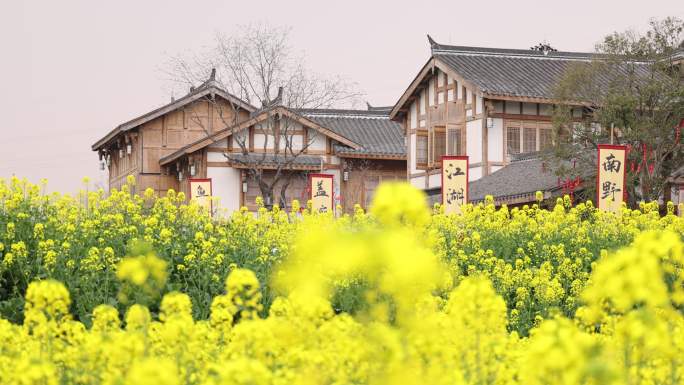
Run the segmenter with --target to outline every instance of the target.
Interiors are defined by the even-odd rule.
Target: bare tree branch
[[[274,186],[282,181],[284,186],[289,186],[298,159],[304,156],[319,134],[310,129],[306,140],[295,141],[301,136],[297,131],[302,127],[292,120],[271,111],[275,106],[281,106],[295,112],[301,109],[318,108],[347,107],[360,103],[361,94],[355,85],[341,77],[328,77],[317,74],[308,69],[302,56],[295,53],[289,43],[290,28],[276,27],[265,24],[250,24],[239,28],[240,32],[234,35],[216,34],[214,46],[199,53],[180,55],[171,58],[166,72],[174,84],[191,87],[198,83],[205,84],[206,75],[216,68],[215,83],[224,90],[238,98],[261,109],[253,114],[267,113],[266,119],[260,123],[261,130],[255,130],[254,135],[262,142],[258,153],[249,150],[256,147],[256,143],[249,143],[246,131],[234,133],[227,138],[239,147],[238,153],[224,153],[230,163],[241,165],[257,183],[266,202],[272,202]],[[230,111],[223,112],[223,106],[215,100],[210,100],[218,109],[223,128],[235,127],[238,123],[239,115]],[[236,112],[240,107],[229,100],[231,109]],[[202,119],[193,119],[194,124],[202,125]],[[206,134],[210,135],[211,131],[203,127]],[[283,200],[284,189],[280,194]]]

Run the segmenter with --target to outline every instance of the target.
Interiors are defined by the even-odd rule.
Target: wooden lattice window
[[[523,131],[523,153],[529,153],[537,151],[536,144],[536,133],[537,129],[534,127],[525,127]]]
[[[433,163],[441,163],[442,156],[446,155],[447,148],[446,147],[447,142],[446,139],[446,131],[444,127],[436,127],[433,129],[432,138],[433,138],[432,143],[433,148],[432,155],[433,153],[432,159]]]
[[[520,142],[520,127],[507,127],[506,131],[507,153],[511,155],[519,154],[521,149]]]
[[[448,140],[448,144],[447,155],[461,155],[462,144],[461,141],[461,130],[458,128],[449,128],[447,132]]]
[[[419,132],[416,136],[416,162],[417,166],[426,166],[428,161],[428,139],[427,132]]]

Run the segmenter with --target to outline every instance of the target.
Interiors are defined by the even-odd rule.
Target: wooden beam
[[[556,99],[551,98],[533,97],[523,96],[501,95],[490,93],[485,91],[482,96],[494,100],[526,102],[531,103],[554,104],[577,106],[594,107],[594,103],[579,101],[563,101]]]

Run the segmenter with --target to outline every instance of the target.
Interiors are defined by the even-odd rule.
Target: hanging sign
[[[212,179],[189,179],[190,191],[190,200],[197,202],[198,205],[204,208],[209,215],[213,214],[212,213],[212,204],[211,200],[212,192]]]
[[[441,183],[442,189],[442,203],[446,214],[461,213],[461,206],[468,202],[468,169],[469,165],[468,156],[442,156],[442,167]]]
[[[598,145],[598,152],[597,191],[597,205],[600,210],[619,213],[626,196],[626,175],[625,170],[627,146],[607,145]]]
[[[321,213],[335,210],[334,209],[334,196],[333,175],[327,174],[310,174],[309,179],[310,198],[312,202],[312,212],[317,212]]]

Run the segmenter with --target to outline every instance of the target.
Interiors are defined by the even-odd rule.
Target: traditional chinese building
[[[98,152],[100,160],[108,169],[110,189],[119,188],[125,183],[128,175],[136,177],[136,186],[141,191],[147,188],[153,188],[157,194],[163,195],[169,189],[179,190],[179,182],[176,175],[171,174],[162,169],[159,160],[193,142],[224,129],[237,121],[245,121],[257,108],[222,90],[212,76],[199,87],[191,89],[187,95],[119,125],[102,138],[92,145],[92,149]]]
[[[357,203],[367,207],[379,182],[406,178],[406,153],[402,127],[389,118],[390,108],[369,107],[365,110],[338,110],[330,109],[294,110],[279,104],[279,97],[273,104],[260,108],[254,107],[225,92],[211,79],[182,98],[119,126],[92,146],[109,168],[110,188],[119,188],[128,174],[136,176],[138,192],[150,187],[160,194],[171,188],[189,194],[189,180],[194,179],[209,179],[216,211],[233,211],[245,206],[254,211],[257,196],[264,195],[252,170],[260,170],[262,181],[270,182],[277,176],[287,175],[276,183],[273,194],[277,204],[283,194],[287,205],[295,198],[305,203],[309,197],[308,174],[325,173],[333,176],[334,201],[348,211]]]
[[[441,188],[441,169],[440,160],[443,155],[468,155],[470,160],[469,175],[472,193],[493,194],[503,202],[524,200],[535,193],[525,181],[523,172],[519,176],[508,175],[517,170],[526,170],[537,153],[552,144],[552,105],[559,103],[554,98],[553,88],[572,62],[592,60],[590,53],[557,52],[454,46],[439,44],[429,37],[431,55],[393,108],[390,117],[403,125],[407,140],[407,177],[410,183],[435,195]],[[542,170],[540,160],[534,162],[536,179],[545,181],[535,188],[549,185],[558,179]],[[579,103],[572,108],[572,114],[579,120],[585,112],[585,105]],[[501,175],[496,172],[514,163],[519,159],[525,159]],[[507,184],[510,179],[521,179],[515,185]],[[476,183],[482,178],[487,178],[481,184]],[[470,197],[479,199],[477,194]]]

